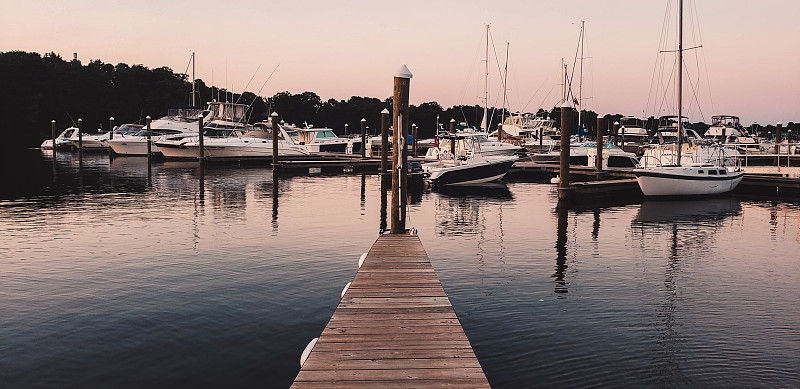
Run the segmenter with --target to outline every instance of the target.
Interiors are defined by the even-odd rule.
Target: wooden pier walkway
[[[296,388],[395,388],[417,387],[436,388],[490,388],[489,384],[443,288],[418,237],[414,235],[398,235],[384,234],[375,242],[291,387]]]

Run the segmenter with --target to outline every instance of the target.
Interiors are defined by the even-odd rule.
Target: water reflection
[[[556,244],[555,246],[557,255],[556,260],[555,273],[551,276],[555,278],[555,285],[554,292],[558,294],[568,293],[567,287],[568,283],[565,278],[566,272],[568,265],[566,264],[567,258],[567,247],[568,209],[566,205],[561,203],[556,207],[557,221],[557,231]]]
[[[273,171],[272,178],[272,217],[271,219],[273,232],[277,232],[278,228],[278,220],[279,198],[279,176],[277,172]]]
[[[486,228],[483,213],[488,211],[484,208],[488,199],[497,202],[503,202],[513,200],[513,196],[505,184],[499,184],[487,184],[479,186],[461,187],[456,187],[436,190],[440,194],[434,198],[435,208],[435,232],[440,235],[451,236],[481,234]]]

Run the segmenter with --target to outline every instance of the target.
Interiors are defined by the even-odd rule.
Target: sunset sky
[[[550,109],[560,101],[560,58],[573,65],[582,19],[586,24],[585,56],[583,84],[584,107],[602,114],[617,113],[644,116],[675,113],[654,110],[654,97],[673,93],[651,88],[668,0],[486,1],[238,1],[54,1],[24,1],[0,0],[0,51],[56,52],[69,61],[75,52],[84,64],[95,58],[113,64],[121,62],[156,67],[165,66],[184,73],[192,51],[197,52],[196,76],[216,85],[241,92],[252,77],[247,90],[257,92],[275,67],[279,66],[259,95],[270,96],[280,91],[317,93],[323,99],[346,99],[354,95],[382,98],[391,96],[393,72],[404,63],[412,71],[411,104],[437,100],[444,108],[457,104],[482,104],[483,86],[484,24],[490,24],[493,45],[490,49],[489,105],[502,105],[501,71],[505,62],[505,44],[509,41],[508,104],[510,111]],[[800,121],[800,0],[686,0],[685,32],[688,48],[702,42],[703,48],[686,54],[691,81],[696,83],[699,63],[699,109],[689,109],[692,121],[709,120],[712,114],[738,114],[744,124]],[[674,36],[677,0],[671,0],[670,36]]]

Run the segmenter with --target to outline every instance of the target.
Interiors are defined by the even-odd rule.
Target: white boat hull
[[[131,155],[133,156],[138,155],[147,156],[147,139],[135,138],[130,137],[126,138],[115,138],[108,142],[109,147],[113,150],[115,154],[122,155]],[[157,146],[153,143],[151,146],[151,152],[156,153],[159,151]]]
[[[205,142],[204,145],[205,156],[209,158],[271,158],[273,149],[271,140],[256,138],[248,139],[237,138],[216,142]],[[305,147],[286,142],[282,142],[278,144],[279,156],[301,156],[310,154]],[[195,142],[186,145],[188,149],[193,151],[196,156],[199,149],[199,144]]]
[[[645,196],[678,196],[711,195],[725,193],[734,190],[741,181],[744,173],[743,171],[730,171],[726,174],[720,175],[707,175],[708,170],[728,170],[721,167],[695,166],[691,167],[671,166],[662,166],[660,167],[638,168],[633,171],[637,178],[640,188]],[[703,170],[703,174],[697,173]]]

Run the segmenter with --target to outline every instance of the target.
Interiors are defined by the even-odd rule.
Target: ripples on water
[[[202,197],[198,169],[193,163],[155,163],[148,179],[146,159],[84,155],[83,170],[74,154],[58,155],[54,180],[50,156],[34,153],[25,167],[30,178],[0,189],[0,382],[11,387],[288,387],[299,369],[297,360],[306,342],[320,333],[335,308],[342,286],[355,275],[357,258],[375,241],[380,224],[380,184],[377,176],[313,176],[273,177],[271,171],[254,165],[210,166],[204,173]],[[472,191],[413,194],[408,225],[416,227],[493,387],[800,387],[800,208],[797,204],[748,201],[734,197],[689,201],[658,201],[603,207],[585,204],[573,209],[556,209],[551,185],[517,182]]]

